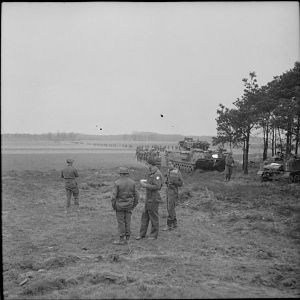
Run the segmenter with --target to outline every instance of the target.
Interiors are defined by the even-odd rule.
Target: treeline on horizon
[[[190,135],[188,136],[172,134],[164,134],[145,132],[139,132],[131,134],[109,135],[90,135],[86,134],[76,133],[56,132],[58,133],[34,134],[21,134],[17,133],[11,134],[1,134],[2,140],[3,142],[32,141],[76,141],[86,141],[90,140],[97,141],[109,141],[132,142],[143,142],[147,141],[160,142],[172,142],[177,143],[182,140],[186,137],[191,137],[199,140],[208,142],[211,146],[213,139],[216,137],[210,136],[198,136]],[[251,137],[251,144],[262,144],[262,137]]]
[[[255,72],[250,72],[248,78],[243,78],[244,88],[242,96],[233,103],[234,108],[225,107],[223,104],[219,104],[217,111],[217,137],[213,137],[213,145],[228,145],[232,148],[242,148],[243,152],[243,170],[246,175],[248,172],[248,158],[250,142],[253,133],[263,135],[263,160],[267,159],[270,147],[272,156],[279,152],[285,153],[286,157],[299,152],[300,140],[300,62],[295,62],[294,67],[279,76],[274,76],[272,81],[263,86],[259,87],[257,83],[257,77]]]
[[[131,142],[146,141],[177,142],[184,139],[184,135],[164,134],[155,133],[149,132],[136,132],[131,134],[109,135],[103,135],[105,134],[97,135],[93,135],[77,133],[57,132],[56,133],[34,134],[1,134],[3,141],[24,141],[28,140],[39,141],[73,141],[86,140],[109,141],[118,141]],[[211,137],[189,136],[195,138],[200,138],[206,140],[211,140]]]

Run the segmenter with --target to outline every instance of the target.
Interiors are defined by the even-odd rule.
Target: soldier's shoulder
[[[135,184],[135,182],[132,178],[128,177],[126,178],[127,182],[129,182]]]
[[[120,184],[122,181],[122,179],[120,178],[114,181],[115,186],[116,185]]]

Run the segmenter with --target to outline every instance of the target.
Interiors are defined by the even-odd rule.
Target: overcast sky
[[[263,85],[294,66],[295,61],[299,61],[299,7],[297,1],[285,2],[180,2],[169,3],[125,2],[23,3],[2,3],[1,62],[1,123],[2,133],[26,133],[73,132],[92,134],[127,134],[138,131],[192,135],[216,135],[216,111],[220,102],[230,108],[236,99],[242,95],[243,87],[242,79],[252,71],[256,72],[259,85]]]

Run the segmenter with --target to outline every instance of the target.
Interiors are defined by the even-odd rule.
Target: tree
[[[239,130],[236,126],[237,114],[236,110],[227,108],[223,104],[219,104],[219,109],[217,109],[217,111],[218,117],[216,118],[217,124],[217,137],[213,137],[212,142],[214,146],[219,145],[221,144],[223,149],[225,144],[229,143],[230,150],[232,150],[232,147],[237,147],[240,141],[241,141],[240,136]]]
[[[286,154],[290,154],[293,149],[293,141],[295,141],[295,152],[298,152],[300,119],[299,98],[300,67],[300,63],[296,62],[293,69],[286,72],[279,76],[274,77],[274,78],[269,84],[269,94],[276,103],[276,107],[274,110],[274,124],[277,128],[278,132],[282,131],[285,132],[286,139],[285,142],[285,148]]]
[[[257,108],[257,112],[258,120],[257,128],[262,128],[263,134],[263,160],[266,160],[267,158],[268,149],[269,145],[269,136],[272,129],[273,112],[276,106],[276,102],[270,97],[269,93],[269,89],[270,89],[268,85],[264,86],[262,86],[257,92],[257,100],[258,100],[256,104]]]
[[[245,174],[248,174],[248,165],[249,145],[251,131],[255,125],[258,121],[259,117],[259,112],[257,104],[260,100],[260,96],[255,72],[249,72],[249,78],[241,79],[244,83],[244,93],[241,98],[238,98],[234,103],[237,109],[237,116],[236,121],[235,128],[239,127],[239,134],[243,142],[243,170]]]

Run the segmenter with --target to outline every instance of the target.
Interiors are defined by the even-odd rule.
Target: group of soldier
[[[136,150],[136,159],[139,161],[147,161],[150,156],[153,157],[159,157],[161,152],[165,151],[165,149],[154,148],[154,147],[150,149],[146,148],[145,149],[141,147],[137,147]]]
[[[164,183],[166,184],[166,193],[168,217],[166,227],[162,230],[171,230],[177,228],[177,221],[175,209],[178,202],[178,188],[183,185],[183,179],[180,171],[173,166],[170,161],[165,176],[163,176],[157,165],[157,158],[154,156],[149,156],[147,160],[148,170],[146,175],[146,179],[140,181],[141,187],[145,189],[146,194],[145,199],[145,205],[142,213],[140,230],[136,240],[140,240],[145,238],[150,222],[151,227],[148,239],[152,240],[157,239],[159,231],[159,205],[162,201],[161,190]],[[118,225],[119,239],[114,242],[114,244],[125,245],[131,237],[131,218],[132,212],[140,200],[140,196],[137,190],[137,183],[129,176],[129,169],[125,167],[120,167],[119,172],[120,177],[114,183],[111,200],[112,207],[115,212]],[[74,203],[78,211],[79,205],[78,197],[79,192],[76,180],[78,176],[77,170],[73,166],[74,159],[67,159],[67,167],[61,171],[61,176],[65,181],[65,187],[67,195],[66,213],[69,211],[72,194],[74,198]]]

